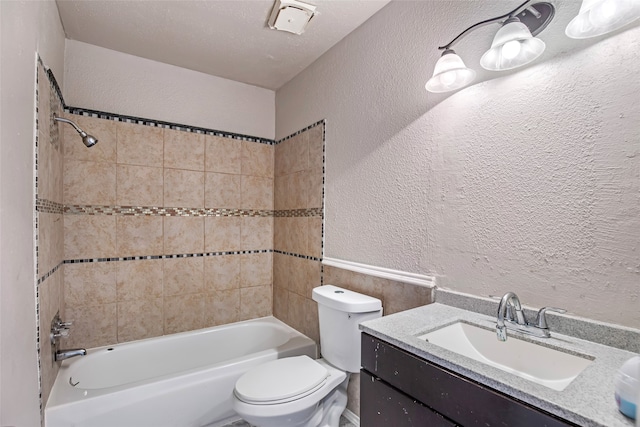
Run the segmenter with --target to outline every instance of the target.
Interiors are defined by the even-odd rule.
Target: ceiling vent
[[[298,35],[303,33],[307,25],[315,13],[316,6],[295,0],[276,0],[275,4],[269,19],[268,24],[271,29],[290,32]]]

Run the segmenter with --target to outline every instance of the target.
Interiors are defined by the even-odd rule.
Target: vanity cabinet
[[[565,420],[560,419],[539,409],[519,401],[502,393],[454,373],[365,333],[362,333],[362,366],[360,384],[361,401],[360,415],[361,425],[365,427],[406,427],[413,426],[430,427],[469,426],[532,427],[555,427],[578,426]]]

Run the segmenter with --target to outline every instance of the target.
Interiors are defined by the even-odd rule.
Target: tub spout
[[[83,356],[87,354],[86,350],[82,348],[77,349],[59,350],[55,352],[55,361],[60,361],[74,357],[79,356]]]

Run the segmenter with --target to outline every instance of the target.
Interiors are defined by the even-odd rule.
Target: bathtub
[[[239,418],[232,409],[232,394],[236,380],[250,368],[267,361],[289,356],[304,355],[316,358],[316,343],[272,316],[210,328],[92,349],[84,356],[66,360],[62,364],[45,409],[45,427],[183,427],[218,426]]]

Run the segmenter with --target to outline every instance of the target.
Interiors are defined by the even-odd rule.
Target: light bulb
[[[521,44],[519,40],[513,40],[504,44],[502,48],[502,53],[503,57],[510,60],[518,56],[520,52],[521,48]]]

